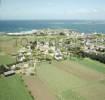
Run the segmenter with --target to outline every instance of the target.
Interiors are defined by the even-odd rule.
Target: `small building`
[[[55,58],[57,60],[62,60],[62,56],[60,55],[56,55]]]
[[[23,62],[21,61],[24,61],[26,59],[24,55],[23,54],[19,54],[17,57],[17,61]]]
[[[63,56],[62,58],[62,54],[60,50],[58,48],[55,52],[55,59],[58,60],[62,60]]]
[[[10,76],[15,74],[15,71],[11,70],[3,73],[5,77]]]

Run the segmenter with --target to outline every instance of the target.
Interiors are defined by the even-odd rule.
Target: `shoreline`
[[[31,35],[37,33],[37,32],[43,32],[44,33],[45,32],[45,34],[50,35],[48,33],[53,31],[53,32],[56,32],[56,34],[59,34],[59,32],[65,32],[65,30],[69,32],[75,32],[75,33],[84,34],[84,35],[92,35],[92,34],[105,34],[105,33],[102,33],[102,32],[91,32],[91,33],[80,32],[73,29],[69,29],[69,28],[56,28],[56,29],[53,29],[53,28],[42,28],[42,29],[33,29],[28,31],[20,31],[20,32],[0,32],[0,35],[15,35],[15,36],[18,36],[18,35]],[[53,35],[53,33],[51,33]],[[58,32],[58,33],[57,32]],[[67,33],[67,32],[66,33]]]

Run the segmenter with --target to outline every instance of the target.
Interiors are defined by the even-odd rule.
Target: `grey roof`
[[[12,70],[10,71],[4,72],[5,77],[6,76],[12,74],[14,74],[16,72]]]

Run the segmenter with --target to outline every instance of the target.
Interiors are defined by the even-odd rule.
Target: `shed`
[[[15,71],[11,70],[12,71],[8,71],[3,73],[5,77],[6,75],[6,77],[9,76],[16,74],[15,73]]]

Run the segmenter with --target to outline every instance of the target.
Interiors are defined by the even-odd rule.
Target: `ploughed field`
[[[25,86],[21,79],[18,75],[13,75],[15,76],[4,77],[0,77],[0,100],[33,100]]]
[[[105,100],[105,65],[95,61],[88,59],[89,58],[82,59],[72,58],[74,59],[58,62],[52,62],[52,64],[51,64],[44,62],[37,66],[37,76],[41,81],[51,92],[57,99],[58,100]],[[36,80],[35,76],[33,79],[35,79]],[[34,89],[34,85],[32,85],[33,87]],[[40,86],[39,87],[40,89]]]

